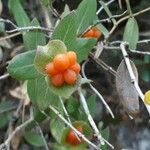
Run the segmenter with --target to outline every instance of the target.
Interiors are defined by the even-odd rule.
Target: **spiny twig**
[[[137,82],[131,66],[130,61],[128,55],[126,51],[126,48],[124,48],[128,45],[124,42],[123,41],[120,45],[120,48],[122,52],[126,65],[131,79],[131,82],[134,86],[139,95],[143,102],[144,102],[144,95],[139,86]],[[148,112],[150,116],[150,105],[149,105],[145,103],[144,103],[148,111]]]

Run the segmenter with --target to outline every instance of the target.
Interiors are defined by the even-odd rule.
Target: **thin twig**
[[[21,34],[23,33],[20,32],[16,32],[18,33],[14,33],[10,35],[5,36],[5,37],[0,38],[0,42],[1,41],[12,38]]]
[[[102,102],[112,117],[113,118],[115,118],[113,113],[109,106],[104,99],[102,95],[98,92],[96,88],[93,87],[91,83],[88,83],[91,88],[93,91],[94,92],[95,92]],[[82,65],[82,73],[83,77],[87,79],[86,74],[85,76],[85,72],[84,69],[85,71],[85,66],[88,61],[89,60],[85,61]]]
[[[11,21],[8,19],[6,19],[0,18],[0,22],[2,22],[10,24],[15,28],[17,28],[17,25],[16,25]]]
[[[129,14],[128,16],[126,16],[117,21],[116,25],[115,23],[114,25],[110,31],[108,36],[105,40],[105,42],[106,42],[115,30],[118,26],[118,25],[127,19],[131,17],[130,16]],[[139,15],[148,11],[150,11],[150,7],[147,8],[142,10],[138,12],[133,14],[132,16],[134,17]]]
[[[66,109],[62,99],[60,95],[59,97],[60,101],[64,112],[66,117],[67,117],[68,122],[71,124],[72,124],[71,119],[70,121],[69,115]],[[81,140],[75,132],[75,135],[80,142]]]
[[[134,74],[132,69],[128,55],[126,51],[125,46],[128,45],[124,42],[123,41],[120,45],[120,48],[122,52],[126,65],[131,79],[131,82],[134,86],[139,95],[143,102],[144,102],[144,95],[139,86],[137,82]],[[149,105],[145,103],[144,103],[147,109],[149,114],[150,114],[150,105]]]
[[[130,52],[133,53],[143,55],[150,55],[150,52],[145,51],[141,51],[129,49]],[[120,46],[104,46],[104,49],[111,50],[120,50]],[[119,44],[119,41],[118,42]],[[120,42],[121,44],[121,41]]]
[[[49,107],[51,111],[52,110],[65,124],[66,124],[75,132],[76,132],[77,135],[81,138],[87,143],[97,150],[101,150],[101,149],[90,141],[80,132],[72,125],[62,116],[60,112],[57,111],[54,107],[50,105]],[[49,117],[43,110],[42,113],[46,115],[48,117]]]
[[[15,134],[24,128],[29,124],[34,121],[34,119],[32,116],[31,118],[19,126],[17,127],[16,128],[11,134],[12,135],[9,135],[8,139],[2,144],[0,146],[0,150],[7,149],[7,147],[11,141],[12,139],[15,135]]]
[[[44,136],[41,128],[37,122],[36,123],[36,124],[38,128],[40,134],[44,144],[45,150],[49,150],[47,143]]]
[[[23,31],[35,30],[39,30],[44,31],[51,32],[54,30],[52,29],[46,28],[39,26],[29,26],[25,27],[16,27],[18,28],[11,30],[5,32],[10,33],[11,33]]]
[[[116,0],[110,0],[110,1],[106,3],[106,7],[107,6],[114,2]],[[101,6],[96,13],[98,15],[104,8]]]
[[[62,99],[60,95],[59,98],[64,112],[66,117],[68,118],[66,119],[70,122],[68,123],[71,123],[71,121],[69,117],[69,115],[65,107]]]
[[[91,125],[97,137],[100,142],[101,145],[104,145],[105,143],[109,145],[113,150],[114,148],[114,146],[108,142],[108,141],[103,138],[98,129],[91,115],[87,105],[86,100],[81,90],[81,88],[79,88],[78,91],[80,97],[81,103],[83,107],[89,121],[89,122]]]
[[[23,31],[35,30],[39,30],[48,32],[52,32],[54,30],[51,28],[46,28],[39,26],[31,26],[23,27],[19,27],[16,25],[11,21],[10,20],[1,18],[0,21],[1,22],[8,23],[12,25],[15,29],[11,30],[7,31],[9,30],[6,30],[7,33],[11,33]]]
[[[7,79],[5,78],[9,77],[9,73],[7,73],[5,74],[1,76],[0,75],[0,80]]]
[[[92,52],[91,54],[90,52],[89,57],[94,61],[105,70],[112,74],[114,76],[116,76],[116,72],[112,67],[108,66],[105,62],[100,59],[98,59],[94,58],[94,54]]]
[[[143,39],[145,40],[140,40],[136,43],[138,44],[145,43],[149,43],[150,41],[150,39]],[[110,45],[121,44],[123,42],[121,41],[114,41],[109,43]]]
[[[116,19],[124,16],[127,12],[127,10],[122,13],[123,14],[114,15],[105,19],[103,19],[99,20],[96,24],[106,22],[111,22],[111,19],[114,19],[112,18]]]
[[[143,55],[150,55],[150,52],[140,51],[128,49],[130,50],[130,52]]]

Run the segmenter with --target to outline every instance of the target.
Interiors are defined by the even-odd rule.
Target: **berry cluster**
[[[66,143],[70,145],[75,146],[79,145],[82,141],[82,139],[79,140],[77,136],[73,130],[70,130],[68,134],[67,135],[66,139]],[[75,128],[80,132],[83,133],[83,130],[81,126],[79,126]]]
[[[48,63],[46,66],[46,72],[51,79],[52,84],[57,87],[59,87],[66,83],[70,85],[76,84],[75,83],[77,79],[77,75],[79,74],[80,70],[80,66],[77,62],[77,57],[75,52],[71,51],[69,51],[69,52],[61,54],[56,55],[53,60],[53,61]]]
[[[99,39],[101,35],[100,29],[99,31],[96,27],[94,27],[92,28],[83,35],[84,38],[94,38]]]

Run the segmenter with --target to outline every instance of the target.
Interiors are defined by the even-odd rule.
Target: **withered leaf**
[[[131,83],[131,79],[127,68],[124,60],[123,59],[119,66],[117,70],[116,81],[116,86],[117,90],[120,100],[124,107],[127,112],[132,115],[135,114],[137,114],[139,111],[139,97],[137,92],[132,82]],[[130,61],[131,66],[134,74],[137,81],[138,83],[138,73],[136,67],[132,61]]]

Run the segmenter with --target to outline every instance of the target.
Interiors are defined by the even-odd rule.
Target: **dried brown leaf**
[[[139,111],[139,97],[137,92],[132,82],[131,83],[131,79],[128,71],[124,60],[123,59],[119,66],[117,70],[116,81],[116,85],[117,91],[119,95],[121,102],[123,105],[125,109],[128,113],[132,115],[133,114],[137,114]],[[132,61],[130,61],[134,75],[135,75],[137,81],[138,83],[138,73],[136,67]]]

